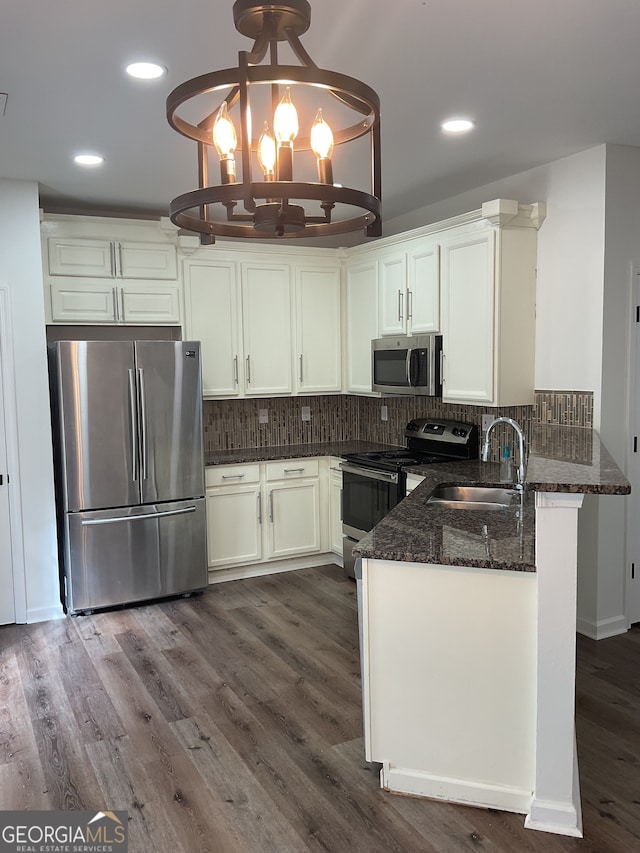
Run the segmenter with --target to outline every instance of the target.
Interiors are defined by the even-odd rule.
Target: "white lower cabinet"
[[[324,544],[323,530],[325,525],[320,472],[320,460],[304,458],[260,463],[210,467],[205,470],[208,540],[208,565],[210,570],[278,560],[322,552]]]
[[[294,556],[319,552],[321,540],[319,460],[304,458],[270,462],[264,464],[264,492],[267,510],[263,525],[265,548],[264,556],[266,560],[282,559]]]
[[[262,546],[261,509],[262,495],[260,466],[256,464],[242,464],[238,465],[209,467],[205,471],[208,551],[208,569],[215,569],[240,564],[259,562],[262,558]]]

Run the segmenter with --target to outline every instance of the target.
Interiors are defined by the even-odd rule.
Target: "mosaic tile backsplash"
[[[529,439],[533,424],[568,425],[591,429],[593,425],[593,392],[561,391],[542,390],[535,392],[534,405],[489,409],[479,406],[446,404],[436,398],[407,397],[370,398],[345,395],[211,401],[204,401],[205,452],[223,450],[352,440],[356,439],[402,445],[405,424],[414,417],[434,416],[476,424],[481,432],[482,414],[488,411],[496,417],[505,416],[513,418],[522,425]],[[499,459],[499,447],[505,443],[513,444],[512,431],[507,427],[496,427],[492,439],[492,456]],[[388,421],[381,421],[381,411],[384,405],[387,409]],[[306,407],[311,415],[308,421],[301,418]]]

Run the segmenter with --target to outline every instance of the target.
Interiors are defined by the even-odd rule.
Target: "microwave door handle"
[[[409,348],[407,352],[407,382],[409,387],[415,387],[418,379],[417,358],[419,351],[415,348]]]

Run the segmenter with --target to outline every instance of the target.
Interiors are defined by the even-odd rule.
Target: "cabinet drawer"
[[[258,483],[260,479],[260,470],[258,464],[240,464],[238,465],[210,466],[205,469],[205,481],[206,487],[210,487],[228,485],[238,485],[248,483]]]
[[[318,477],[319,473],[319,464],[318,459],[313,459],[303,458],[301,459],[293,459],[270,462],[266,464],[266,477],[267,481],[293,479],[297,478]]]

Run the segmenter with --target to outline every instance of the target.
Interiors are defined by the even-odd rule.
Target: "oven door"
[[[341,465],[343,475],[342,506],[343,529],[346,534],[358,539],[368,532],[404,497],[406,492],[406,475],[402,472],[389,472],[371,469],[358,465],[345,462]]]
[[[348,578],[355,579],[354,567],[353,548],[361,538],[373,528],[406,494],[406,476],[404,472],[389,472],[366,468],[357,464],[343,462],[341,466],[343,478],[342,498],[343,540],[343,564]]]

